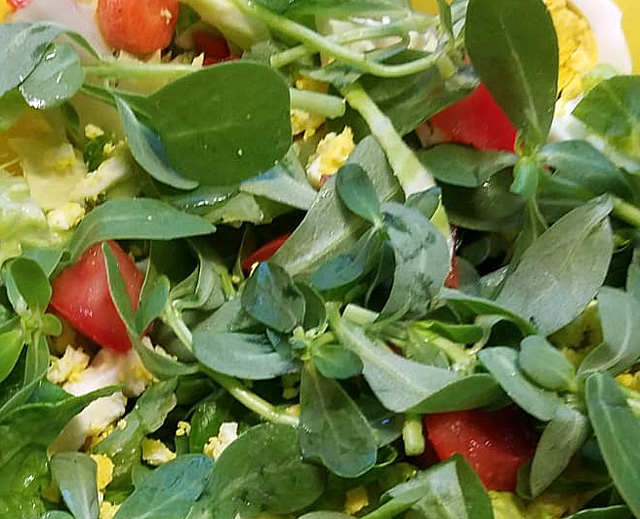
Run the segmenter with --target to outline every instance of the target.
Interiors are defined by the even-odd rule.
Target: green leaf
[[[586,401],[590,419],[601,451],[610,475],[618,491],[635,516],[640,515],[640,495],[637,491],[640,486],[640,451],[637,447],[640,443],[640,424],[629,407],[621,390],[611,376],[605,373],[593,373],[586,380]]]
[[[368,338],[362,329],[344,319],[330,313],[329,318],[334,332],[342,344],[354,351],[361,359],[364,367],[363,372],[365,378],[380,401],[387,409],[397,412],[403,412],[414,408],[431,395],[440,390],[448,384],[459,379],[458,375],[451,371],[426,365],[411,361],[394,353],[383,345],[374,342]]]
[[[232,398],[227,392],[219,391],[212,394],[212,395],[198,404],[190,420],[191,430],[189,437],[190,452],[195,453],[201,453],[211,437],[217,436],[222,423],[230,420],[230,412],[233,402]]]
[[[573,182],[586,189],[595,195],[601,195],[609,192],[625,198],[629,196],[632,191],[632,185],[619,168],[602,153],[587,141],[577,140],[571,140],[549,143],[540,150],[539,155],[546,163],[555,169],[554,177]]]
[[[157,276],[154,280],[147,282],[146,278],[141,292],[139,306],[134,318],[135,329],[144,332],[147,328],[162,312],[169,300],[170,286],[169,279],[165,276]]]
[[[63,31],[63,27],[44,22],[39,23],[5,23],[0,26],[0,68],[3,72],[0,78],[0,97],[4,96],[7,92],[20,85],[32,72],[41,61],[53,39],[60,35]]]
[[[65,452],[54,455],[50,461],[52,475],[59,488],[65,503],[76,519],[98,519],[99,513],[99,507],[97,482],[97,467],[96,462],[84,453],[74,452]]]
[[[84,74],[79,56],[71,45],[67,43],[61,43],[50,45],[40,62],[19,88],[25,100],[31,107],[42,110],[49,109],[59,106],[74,96],[84,82]]]
[[[263,197],[285,205],[306,211],[311,207],[317,195],[316,191],[307,183],[303,183],[289,175],[282,166],[277,165],[268,171],[254,178],[249,179],[242,182],[239,187],[240,191],[257,196]]]
[[[193,336],[193,351],[198,361],[214,371],[249,380],[266,380],[299,370],[299,364],[286,358],[275,350],[270,343],[263,335],[211,332],[195,332]]]
[[[317,345],[312,345],[310,349],[311,359],[315,367],[324,377],[339,379],[348,379],[361,373],[363,368],[362,361],[355,353],[341,345],[336,343],[324,343]]]
[[[589,91],[573,111],[573,115],[587,125],[591,130],[605,138],[611,144],[621,150],[636,157],[640,157],[640,146],[637,141],[640,134],[640,76],[624,76],[620,75],[603,81]]]
[[[54,510],[52,511],[48,511],[43,515],[42,515],[40,519],[74,519],[72,515],[66,512],[58,510]]]
[[[450,269],[450,260],[449,249],[445,238],[432,223],[419,212],[396,203],[386,203],[382,206],[384,217],[384,222],[395,257],[395,268],[393,286],[388,299],[380,315],[382,319],[386,318],[397,319],[403,316],[415,317],[424,315],[428,308],[428,304],[441,290]]]
[[[517,364],[518,352],[510,348],[504,347],[493,347],[479,352],[478,358],[514,402],[528,413],[542,421],[550,421],[563,401],[555,393],[539,388],[528,380],[520,370]]]
[[[437,0],[440,22],[446,30],[450,38],[454,39],[454,32],[452,16],[451,7],[447,1],[448,0]]]
[[[590,432],[590,427],[588,419],[578,411],[563,405],[558,408],[554,416],[545,428],[537,446],[531,466],[529,478],[529,486],[533,496],[537,496],[551,484],[564,470],[568,465],[572,457],[585,442]]]
[[[535,146],[543,144],[548,134],[553,117],[557,91],[558,65],[558,43],[551,17],[544,3],[539,0],[496,0],[488,2],[483,0],[470,0],[467,12],[465,30],[465,42],[473,65],[480,78],[517,129],[524,133],[525,144]]]
[[[431,172],[436,179],[451,185],[466,187],[479,187],[494,174],[515,164],[518,158],[512,153],[493,150],[478,150],[474,148],[457,144],[441,144],[428,149],[422,150],[417,154],[420,160]]]
[[[338,170],[336,178],[336,188],[341,200],[348,208],[353,213],[376,225],[381,223],[381,217],[380,204],[373,184],[362,167],[355,163],[347,163]]]
[[[17,313],[22,314],[26,309],[21,307],[25,304],[31,311],[40,312],[44,312],[48,305],[51,294],[51,287],[47,277],[40,266],[35,261],[21,257],[10,261],[6,267],[5,276],[5,280],[9,297]]]
[[[260,263],[247,282],[241,297],[243,309],[254,318],[273,329],[285,333],[289,332],[303,323],[305,310],[305,299],[285,270],[273,261],[268,261]]]
[[[293,276],[304,275],[308,277],[328,259],[348,250],[354,245],[362,232],[365,223],[347,210],[339,199],[336,189],[335,180],[332,178],[323,186],[304,219],[285,243],[274,255],[272,259],[283,267]],[[379,199],[383,201],[394,199],[401,191],[388,163],[384,152],[374,137],[366,137],[358,145],[348,160],[361,166],[372,181]],[[332,222],[331,226],[325,223]]]
[[[467,376],[447,384],[432,394],[412,409],[413,413],[432,413],[451,412],[488,406],[504,397],[504,393],[499,385],[492,376],[482,373]]]
[[[278,72],[265,65],[243,61],[237,61],[204,68],[175,81],[149,97],[150,117],[166,148],[169,161],[178,173],[207,185],[225,185],[234,184],[270,169],[287,151],[291,145],[290,98],[288,87]],[[210,85],[215,85],[213,92]]]
[[[596,508],[584,510],[570,516],[566,519],[634,519],[634,516],[627,506],[623,505],[614,505],[603,508]]]
[[[16,88],[7,92],[2,96],[0,96],[0,132],[5,132],[11,128],[20,118],[26,106],[26,104],[19,90]]]
[[[138,164],[157,181],[175,188],[187,190],[197,188],[198,182],[182,176],[177,173],[166,160],[166,152],[158,138],[154,133],[138,121],[133,111],[125,101],[116,95],[115,101],[119,116],[122,122],[129,146],[132,154]]]
[[[308,362],[303,369],[300,390],[301,421],[300,444],[305,458],[320,459],[324,465],[336,475],[349,478],[357,477],[369,471],[376,463],[377,445],[372,430],[367,420],[358,407],[341,386],[333,379],[324,377]]]
[[[274,0],[260,0],[258,3],[280,14],[285,14],[288,16],[314,15],[319,14],[336,18],[367,14],[380,16],[382,14],[403,13],[410,9],[409,3],[404,0],[294,0],[290,1]]]
[[[201,454],[181,456],[174,460],[159,467],[148,476],[121,505],[113,519],[181,519],[186,517],[192,505],[198,498],[206,486],[213,467],[213,460]]]
[[[603,343],[590,351],[579,367],[578,373],[583,376],[596,371],[601,372],[605,371],[615,376],[625,371],[635,364],[640,356],[640,303],[631,295],[623,291],[603,286],[598,293],[598,312],[601,321],[603,334]]]
[[[208,486],[190,514],[188,519],[199,519],[212,516],[221,519],[233,519],[237,514],[246,517],[264,513],[285,514],[301,510],[315,501],[324,490],[324,474],[322,469],[303,460],[299,445],[297,430],[288,426],[276,424],[263,424],[251,428],[228,446],[216,461]],[[260,453],[260,456],[247,456],[247,453]]]
[[[167,240],[209,234],[215,231],[215,227],[205,220],[197,216],[187,214],[157,200],[145,198],[108,201],[91,211],[78,226],[67,247],[72,263],[78,259],[87,248],[100,241],[112,239],[134,239]]]
[[[326,313],[325,302],[321,295],[311,286],[301,282],[299,282],[295,285],[302,294],[305,300],[305,312],[303,324],[303,328],[306,330],[318,329],[324,326],[326,322]]]
[[[4,381],[9,375],[16,365],[24,346],[24,340],[22,330],[19,328],[14,328],[0,334],[0,382]]]
[[[533,335],[525,338],[521,344],[521,350],[518,359],[518,363],[523,372],[532,380],[543,388],[555,391],[564,391],[570,389],[575,376],[575,369],[563,353],[550,344],[543,336]]]
[[[613,251],[613,237],[607,216],[612,208],[609,198],[597,198],[577,208],[559,220],[527,249],[515,271],[507,280],[496,302],[527,319],[544,335],[554,332],[575,319],[591,300],[604,281]]]

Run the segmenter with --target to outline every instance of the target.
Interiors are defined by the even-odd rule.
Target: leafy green
[[[0,334],[0,382],[4,381],[9,375],[17,363],[24,346],[24,340],[22,330],[15,328]]]
[[[422,150],[418,153],[418,158],[432,173],[436,179],[451,185],[466,187],[479,187],[494,174],[515,164],[517,159],[513,153],[493,150],[479,150],[458,144],[446,144],[438,145],[428,149]]]
[[[334,473],[342,477],[358,477],[372,468],[376,461],[377,446],[372,429],[362,413],[338,382],[330,378],[326,378],[316,370],[313,364],[307,363],[303,368],[300,390],[301,421],[300,442],[303,454],[307,458],[319,458],[325,466]]]
[[[339,344],[335,343],[312,345],[310,352],[312,361],[315,367],[322,375],[329,378],[346,379],[361,373],[363,368],[362,362],[358,356],[350,350]]]
[[[24,111],[26,104],[18,88],[6,92],[3,96],[0,96],[0,132],[4,132],[10,129],[21,117]]]
[[[554,391],[561,391],[569,389],[572,385],[575,374],[574,368],[565,355],[551,345],[544,337],[533,335],[525,338],[521,344],[521,350],[518,359],[519,366],[528,377],[542,387]]]
[[[206,486],[213,466],[213,460],[201,454],[181,456],[153,471],[134,491],[122,504],[116,513],[113,519],[181,519],[186,517],[192,505],[200,495]]]
[[[570,516],[568,519],[633,519],[633,514],[626,505],[614,505],[603,508],[586,509]]]
[[[304,183],[294,178],[279,164],[266,172],[256,177],[244,181],[240,184],[239,188],[242,192],[258,196],[302,210],[308,210],[312,205],[317,193],[308,183]]]
[[[640,303],[631,295],[623,291],[603,286],[598,293],[598,311],[602,325],[604,343],[591,350],[579,366],[579,375],[586,375],[593,372],[607,372],[614,376],[630,368],[640,357],[640,342],[639,338],[640,328]]]
[[[640,514],[640,495],[636,492],[640,484],[640,452],[637,448],[640,437],[640,424],[627,404],[625,397],[611,376],[605,373],[593,373],[586,380],[586,402],[591,422],[603,457],[617,490],[636,517]]]
[[[79,452],[66,452],[54,455],[50,461],[52,475],[59,488],[65,503],[76,519],[98,519],[99,511],[98,490],[96,481],[97,475],[97,469],[96,462],[87,455]]]
[[[547,335],[572,321],[586,306],[604,281],[612,254],[613,238],[607,216],[611,210],[611,202],[606,198],[597,198],[572,211],[557,222],[527,249],[515,271],[508,277],[496,302],[529,320],[542,334]]]
[[[42,60],[19,87],[21,93],[28,104],[37,109],[50,109],[58,106],[71,99],[84,83],[84,75],[79,56],[69,43],[52,44],[45,53]]]
[[[364,170],[356,163],[346,163],[338,172],[336,178],[336,189],[342,201],[349,209],[353,213],[372,223],[379,225],[381,224],[381,216],[380,203],[372,183]]]
[[[489,2],[481,0],[470,0],[467,12],[465,31],[465,41],[472,63],[480,78],[517,129],[523,132],[524,141],[533,147],[543,144],[548,134],[553,117],[557,90],[558,64],[558,45],[553,23],[545,5],[538,0],[497,0]]]
[[[512,349],[504,347],[494,347],[479,352],[479,359],[505,391],[519,406],[533,416],[543,421],[551,421],[562,401],[555,393],[539,388],[528,380],[518,367],[518,352]]]
[[[189,437],[190,452],[195,453],[201,453],[211,437],[217,436],[221,424],[228,420],[232,399],[228,394],[219,391],[214,393],[208,398],[200,402],[197,406],[190,420],[191,430]]]
[[[5,281],[9,298],[18,314],[24,314],[28,309],[34,312],[44,312],[48,305],[51,294],[51,287],[46,275],[36,261],[20,257],[10,261],[6,267],[5,274]]]
[[[640,110],[638,100],[640,93],[640,76],[616,76],[601,82],[587,93],[573,111],[573,115],[586,124],[591,130],[607,139],[610,143],[623,151],[636,157],[640,156],[640,149],[637,142],[640,129]]]
[[[216,461],[207,487],[189,515],[189,519],[197,519],[214,516],[223,519],[232,519],[238,514],[244,516],[255,515],[262,512],[285,514],[300,510],[311,504],[322,493],[324,486],[324,475],[322,469],[303,460],[298,443],[297,430],[289,426],[273,424],[263,424],[251,428],[227,447]],[[257,453],[261,456],[248,456],[247,453]]]
[[[248,281],[242,293],[242,307],[249,315],[273,329],[282,332],[290,332],[297,326],[302,324],[305,311],[305,299],[285,270],[273,261],[266,261],[259,264]]]
[[[204,68],[173,82],[148,98],[149,114],[165,146],[170,164],[181,175],[209,185],[225,185],[234,184],[268,170],[286,153],[291,144],[289,105],[289,92],[286,84],[278,73],[269,67],[256,63],[237,61]]]
[[[275,350],[267,339],[262,335],[214,332],[196,332],[193,336],[193,351],[198,361],[215,371],[229,375],[252,380],[271,379],[284,374],[299,370],[299,364],[286,358]]]

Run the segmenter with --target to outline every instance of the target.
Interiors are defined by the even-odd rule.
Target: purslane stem
[[[613,198],[612,196],[613,208],[612,214],[619,219],[628,223],[636,227],[640,228],[640,209],[637,207],[615,196]]]

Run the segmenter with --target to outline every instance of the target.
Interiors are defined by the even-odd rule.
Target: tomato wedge
[[[487,489],[501,491],[515,491],[518,471],[523,464],[533,457],[537,441],[537,437],[526,415],[514,406],[495,411],[486,411],[474,410],[426,415],[423,421],[428,437],[440,460],[445,460],[457,452],[466,459],[483,482]]]
[[[132,347],[125,327],[117,312],[109,294],[106,270],[100,242],[89,248],[75,264],[63,271],[53,282],[50,306],[80,332],[104,348],[124,352]],[[108,241],[122,276],[133,307],[137,309],[139,297],[144,280],[144,274],[138,270],[133,261],[114,241]]]
[[[179,6],[178,2],[174,0],[99,0],[97,9],[98,23],[103,36],[108,44],[113,47],[134,54],[148,54],[167,47],[171,41],[178,18]]]
[[[243,270],[247,271],[251,270],[251,268],[255,263],[265,261],[271,258],[271,257],[284,243],[292,233],[286,233],[266,243],[244,259],[241,264]]]
[[[491,149],[513,151],[516,132],[514,127],[482,83],[473,93],[431,117],[430,122],[441,134],[445,141],[472,145],[479,149]]]
[[[227,41],[222,37],[212,35],[205,31],[196,31],[193,35],[193,40],[196,51],[204,54],[204,65],[206,66],[210,65],[231,59],[233,59]]]

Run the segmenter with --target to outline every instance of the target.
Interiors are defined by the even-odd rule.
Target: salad
[[[12,10],[0,28],[0,518],[34,519],[349,519],[599,519],[640,518],[640,79],[634,75],[617,8],[607,0],[439,0],[437,17],[417,11],[405,0],[10,0]]]

